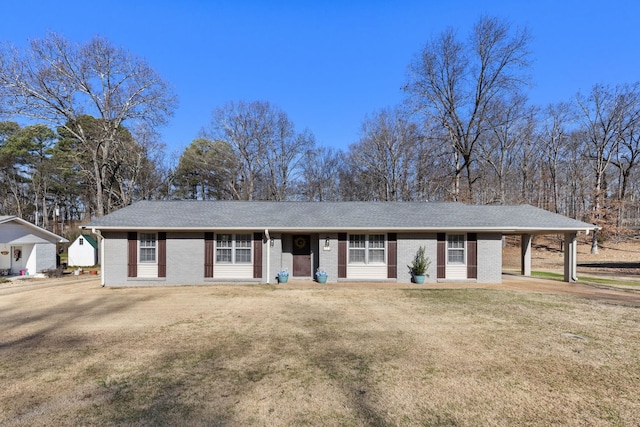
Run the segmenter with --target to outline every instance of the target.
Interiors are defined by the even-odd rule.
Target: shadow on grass
[[[100,297],[94,297],[87,301],[79,298],[65,301],[56,305],[47,305],[43,302],[42,307],[35,309],[25,309],[18,302],[12,307],[3,309],[0,315],[0,338],[0,350],[5,350],[17,346],[24,346],[26,350],[35,348],[49,335],[65,327],[79,319],[88,317],[98,322],[103,318],[117,316],[118,312],[128,311],[139,303],[151,300],[152,296],[133,297],[125,299],[111,300]],[[10,336],[16,336],[12,339],[6,339]]]
[[[332,311],[320,314],[319,319],[326,319],[315,322],[313,341],[322,345],[316,346],[317,350],[310,352],[309,357],[312,363],[326,376],[337,383],[340,390],[346,401],[345,405],[355,411],[353,417],[365,425],[378,426],[390,425],[388,421],[380,414],[374,399],[376,392],[375,382],[371,377],[373,370],[372,363],[381,363],[379,350],[370,355],[362,348],[357,349],[347,343],[359,342],[357,338],[344,341],[337,339],[334,322],[348,324],[348,320],[339,320],[341,313],[337,311]],[[393,349],[389,349],[386,357],[392,357]],[[331,319],[328,323],[327,319]]]
[[[596,262],[594,263],[577,263],[578,267],[601,268],[608,269],[606,268],[617,269],[640,269],[640,262]]]
[[[102,397],[86,411],[101,422],[132,425],[173,425],[180,424],[222,426],[247,422],[258,425],[268,424],[317,425],[356,424],[378,426],[390,425],[376,406],[375,397],[378,393],[372,374],[382,352],[393,358],[393,349],[376,349],[374,354],[363,348],[352,347],[361,332],[349,332],[349,339],[342,339],[344,333],[337,326],[348,322],[341,311],[308,306],[303,309],[302,319],[294,325],[281,320],[282,332],[276,333],[263,331],[254,336],[251,330],[255,325],[242,325],[237,332],[231,331],[225,334],[208,330],[207,322],[192,327],[198,330],[202,329],[201,339],[208,344],[203,347],[187,345],[183,351],[168,350],[145,364],[142,370],[101,381],[98,392]],[[286,402],[311,401],[317,397],[311,394],[320,389],[333,389],[333,398],[339,408],[348,408],[347,414],[336,412],[329,406],[314,413],[306,413],[295,406],[285,408]],[[291,358],[294,362],[283,367],[279,361]],[[293,328],[304,333],[288,332]]]

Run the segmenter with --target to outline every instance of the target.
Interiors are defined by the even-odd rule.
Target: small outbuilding
[[[30,275],[57,268],[57,243],[69,242],[66,239],[16,216],[0,216],[0,275]]]
[[[565,257],[564,276],[566,281],[576,281],[576,234],[595,230],[595,226],[527,205],[509,206],[482,206],[457,203],[395,202],[264,202],[232,201],[141,201],[90,222],[85,228],[100,237],[102,285],[124,285],[201,284],[221,282],[271,283],[280,270],[287,270],[294,279],[314,279],[318,270],[327,274],[329,282],[378,281],[408,283],[413,279],[408,267],[421,247],[431,262],[428,281],[462,281],[472,283],[500,283],[502,274],[502,238],[506,235],[520,235],[522,244],[522,275],[531,275],[531,241],[533,236],[543,234],[563,234],[565,241]]]
[[[68,248],[68,258],[67,265],[71,267],[85,267],[97,265],[99,262],[99,253],[98,244],[96,238],[86,233],[77,237]]]

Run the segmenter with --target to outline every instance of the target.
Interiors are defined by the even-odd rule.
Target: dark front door
[[[311,258],[310,235],[292,235],[293,245],[293,276],[300,277],[311,277]]]

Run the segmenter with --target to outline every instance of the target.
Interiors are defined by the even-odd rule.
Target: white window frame
[[[370,234],[350,234],[348,237],[348,264],[355,265],[386,265],[386,246],[387,238],[386,234],[380,233]],[[364,256],[359,256],[364,260],[352,261],[356,252],[364,252]],[[382,261],[376,260],[372,260],[372,254],[382,252]],[[381,240],[382,244],[382,247],[377,246]],[[372,239],[372,237],[381,237],[381,239]]]
[[[158,238],[157,233],[147,233],[140,232],[138,235],[138,256],[139,254],[138,262],[141,264],[157,264],[157,260]],[[147,255],[143,256],[143,250]],[[148,254],[152,254],[151,260]]]
[[[466,265],[466,234],[447,234],[447,265]],[[452,261],[451,258],[454,253],[457,254],[456,258],[460,258],[461,253],[461,261]],[[459,244],[463,244],[460,246]]]
[[[215,240],[215,263],[220,264],[233,265],[237,264],[246,265],[251,264],[253,259],[253,241],[251,233],[216,233]],[[221,251],[230,251],[230,259],[221,259],[220,257]]]

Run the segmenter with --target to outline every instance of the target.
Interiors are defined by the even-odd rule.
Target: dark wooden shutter
[[[137,232],[128,232],[127,240],[128,240],[127,246],[128,250],[128,277],[137,277]]]
[[[388,270],[388,278],[397,278],[397,233],[389,233],[388,236],[387,248],[388,254],[387,260]]]
[[[254,233],[254,238],[253,247],[254,251],[253,262],[254,266],[253,271],[253,278],[262,278],[262,233]]]
[[[446,278],[446,233],[437,233],[437,278],[442,279]]]
[[[158,277],[166,277],[166,232],[159,232],[158,235],[158,242],[157,240],[158,248]]]
[[[467,238],[467,278],[471,278],[476,279],[477,277],[477,233],[468,233]]]
[[[347,278],[347,233],[339,233],[338,236],[338,278]]]
[[[205,267],[204,272],[204,278],[214,278],[214,232],[205,232],[205,258],[204,263]]]

